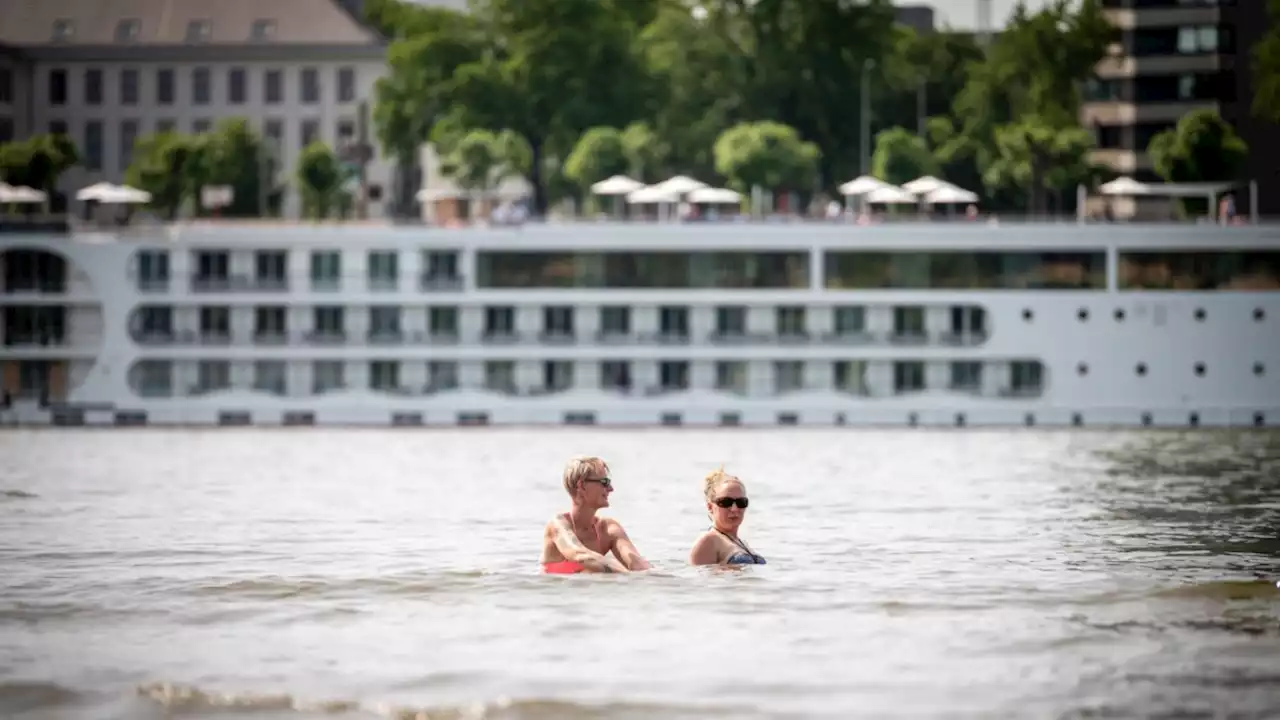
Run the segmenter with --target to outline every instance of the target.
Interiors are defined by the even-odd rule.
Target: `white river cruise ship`
[[[1280,425],[1280,228],[1265,225],[893,223],[869,226],[814,223],[600,223],[463,229],[353,225],[194,224],[113,232],[37,232],[8,225],[0,235],[0,425],[509,425],[868,426],[1251,427]]]

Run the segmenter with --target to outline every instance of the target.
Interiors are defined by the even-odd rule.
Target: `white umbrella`
[[[100,182],[93,185],[83,188],[76,193],[76,199],[81,201],[96,200],[100,201],[111,193],[117,187],[110,183],[104,182]]]
[[[29,187],[21,186],[16,187],[5,185],[0,182],[0,203],[29,204],[36,204],[45,202],[47,199],[47,194],[43,192]]]
[[[708,188],[695,189],[687,194],[686,198],[689,202],[696,203],[725,204],[740,203],[743,197],[738,192],[725,188]]]
[[[631,204],[649,204],[672,203],[679,202],[680,197],[678,193],[663,189],[657,186],[652,186],[639,189],[631,193],[626,196],[627,202]]]
[[[882,204],[913,204],[919,201],[914,194],[895,186],[888,186],[869,192],[863,196],[865,201],[869,203]]]
[[[935,204],[970,203],[977,202],[979,198],[976,193],[957,187],[942,187],[925,195],[926,203]]]
[[[1125,196],[1140,195],[1144,195],[1150,193],[1150,188],[1145,184],[1138,182],[1127,176],[1123,176],[1110,182],[1104,184],[1099,187],[1099,191],[1103,194],[1108,195],[1121,195]]]
[[[872,176],[864,175],[842,184],[838,189],[841,194],[845,196],[856,196],[863,195],[872,191],[891,186],[890,184]]]
[[[708,187],[707,184],[692,178],[682,175],[678,175],[650,187],[659,188],[666,192],[671,192],[682,195],[695,190]]]
[[[144,204],[150,202],[152,198],[151,193],[136,188],[121,185],[123,186],[117,186],[104,194],[99,201],[106,204]]]
[[[643,183],[623,175],[617,175],[595,183],[591,187],[592,194],[608,196],[626,195],[646,186]]]
[[[925,176],[909,182],[902,185],[902,189],[915,194],[928,194],[945,187],[957,187],[950,183],[932,176]]]

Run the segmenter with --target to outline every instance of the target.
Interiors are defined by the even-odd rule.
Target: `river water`
[[[223,430],[7,431],[0,434],[0,718],[78,720],[181,718],[469,718],[601,720],[667,718],[1054,718],[1150,715],[1276,717],[1280,704],[1280,436],[1264,433],[719,430]],[[628,576],[542,576],[536,571],[541,527],[567,501],[559,479],[564,460],[581,452],[606,457],[617,485],[611,510],[657,569]],[[685,567],[689,544],[706,525],[699,478],[722,463],[746,481],[752,503],[742,535],[770,564],[734,572]]]

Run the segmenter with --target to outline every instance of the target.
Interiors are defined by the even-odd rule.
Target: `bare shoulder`
[[[717,563],[720,554],[719,550],[721,542],[720,537],[712,531],[706,531],[696,539],[690,551],[690,563],[697,565]]]
[[[626,537],[627,534],[621,523],[616,518],[600,517],[601,528],[608,535],[616,537]]]

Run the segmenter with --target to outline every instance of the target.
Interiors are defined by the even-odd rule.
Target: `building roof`
[[[382,43],[376,32],[362,25],[336,0],[3,0],[0,4],[0,45],[34,48],[207,46],[244,45],[368,46]]]

